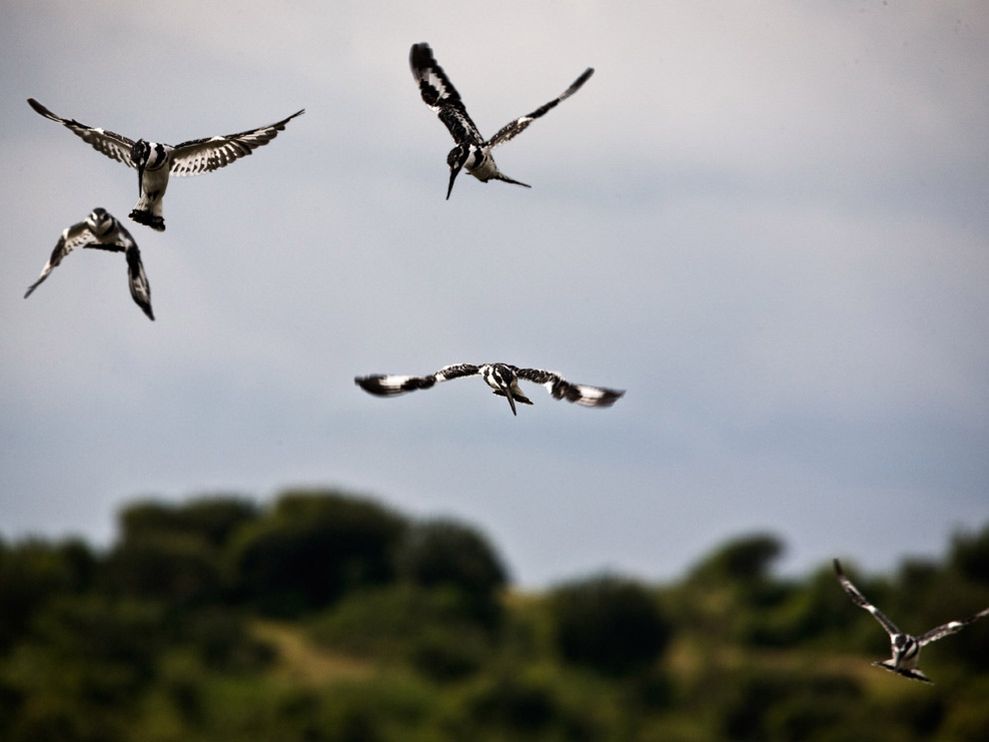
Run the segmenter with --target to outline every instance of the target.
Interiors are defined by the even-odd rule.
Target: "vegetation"
[[[476,528],[450,520],[416,521],[372,502],[337,492],[291,491],[265,509],[238,497],[199,498],[180,504],[137,502],[121,512],[119,542],[100,553],[80,541],[0,543],[0,739],[13,742],[263,740],[440,742],[446,740],[855,740],[989,740],[989,620],[925,650],[923,668],[937,683],[926,687],[871,668],[870,660],[888,656],[888,640],[872,619],[849,602],[826,564],[800,580],[779,578],[772,568],[785,546],[772,534],[749,535],[715,549],[675,584],[649,585],[617,574],[592,575],[534,594],[513,591],[500,556]],[[939,562],[907,561],[891,577],[852,574],[862,589],[908,630],[920,631],[989,606],[989,525],[980,532],[957,535]]]

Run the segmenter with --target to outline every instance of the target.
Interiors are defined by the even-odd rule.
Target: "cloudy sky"
[[[178,500],[203,492],[243,493],[265,500],[287,485],[330,485],[368,494],[412,515],[452,515],[480,525],[496,543],[518,583],[533,587],[607,568],[654,580],[674,577],[724,537],[767,529],[787,540],[786,570],[804,570],[838,554],[878,571],[910,555],[938,554],[951,534],[989,522],[989,11],[983,2],[655,3],[238,3],[236,12],[206,4],[6,0],[0,30],[0,205],[4,235],[0,298],[0,535],[82,535],[104,545],[113,538],[117,508],[138,495]],[[164,203],[167,233],[128,223],[142,250],[158,321],[149,322],[129,298],[121,256],[88,251],[72,254],[28,301],[21,299],[63,229],[100,205],[124,219],[137,198],[136,175],[30,110],[24,99],[34,96],[58,114],[132,136],[171,143],[268,124],[304,106],[307,112],[255,155],[211,175],[173,180]],[[445,202],[450,137],[420,99],[407,66],[409,46],[428,40],[485,135],[558,94],[588,65],[597,72],[581,91],[495,153],[504,172],[533,189],[461,177]],[[517,418],[476,379],[394,399],[371,398],[352,384],[357,373],[428,373],[448,363],[486,360],[557,369],[574,381],[628,389],[615,408],[594,411],[552,400],[539,388]]]

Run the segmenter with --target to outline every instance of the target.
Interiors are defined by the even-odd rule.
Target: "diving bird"
[[[932,629],[919,636],[914,636],[901,632],[896,625],[877,608],[868,601],[844,573],[838,559],[834,559],[833,563],[840,585],[850,597],[853,603],[869,612],[880,624],[890,637],[891,647],[891,658],[887,660],[875,661],[873,665],[908,678],[928,683],[932,682],[917,666],[921,648],[928,644],[955,633],[977,620],[989,615],[989,607],[964,620],[949,622]]]
[[[413,44],[410,53],[410,65],[424,102],[435,112],[448,129],[456,144],[446,158],[451,171],[447,195],[449,200],[454,182],[461,169],[466,167],[467,171],[481,181],[498,180],[527,187],[531,186],[509,178],[500,172],[490,152],[494,147],[515,137],[527,128],[531,122],[544,115],[562,101],[574,94],[593,75],[593,68],[586,69],[569,88],[556,98],[528,114],[518,118],[503,127],[486,142],[467,112],[459,94],[435,59],[428,43]]]
[[[89,215],[86,220],[75,224],[64,230],[37,280],[27,288],[24,298],[28,298],[40,284],[45,281],[53,269],[58,266],[65,257],[77,247],[97,249],[113,252],[124,252],[127,263],[130,293],[134,301],[151,320],[155,319],[152,311],[150,286],[141,259],[139,248],[126,228],[115,218],[102,208],[97,207]]]
[[[420,389],[427,389],[439,382],[479,374],[487,385],[494,390],[494,394],[506,397],[512,412],[516,416],[516,402],[531,405],[531,401],[523,393],[517,384],[520,379],[543,385],[554,398],[567,400],[587,407],[608,407],[623,395],[623,391],[570,383],[554,372],[537,369],[521,368],[506,363],[487,363],[479,365],[469,364],[449,364],[433,374],[422,376],[396,375],[373,375],[355,378],[355,383],[369,393],[380,396],[392,396]]]
[[[214,171],[252,153],[255,148],[265,145],[284,129],[288,121],[304,113],[303,109],[274,124],[234,134],[192,140],[173,146],[141,139],[135,140],[102,128],[89,126],[72,119],[64,119],[54,114],[35,99],[29,98],[27,102],[39,114],[66,127],[101,153],[138,171],[139,200],[129,215],[131,219],[159,231],[166,230],[162,213],[162,201],[170,175],[185,176]]]

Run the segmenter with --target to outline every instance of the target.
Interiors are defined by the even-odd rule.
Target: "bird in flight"
[[[529,187],[530,186],[510,178],[500,172],[490,152],[494,147],[515,137],[527,128],[531,122],[541,117],[561,102],[575,93],[593,75],[593,68],[586,69],[569,88],[556,98],[528,114],[514,120],[500,129],[493,137],[485,141],[467,112],[460,96],[443,70],[436,61],[428,44],[419,42],[411,47],[410,65],[424,102],[435,112],[448,129],[456,144],[447,157],[450,173],[447,197],[449,199],[455,179],[463,168],[482,182],[497,180]]]
[[[150,286],[141,259],[139,248],[126,228],[103,208],[97,207],[89,215],[86,220],[72,225],[63,231],[39,277],[27,290],[24,296],[26,299],[45,280],[54,268],[58,266],[65,257],[77,247],[97,249],[113,252],[124,252],[127,263],[130,293],[134,301],[151,320],[155,319],[152,311]]]
[[[877,661],[872,664],[905,677],[927,683],[933,682],[917,667],[921,648],[928,644],[955,633],[977,620],[989,615],[989,607],[966,619],[949,622],[934,628],[919,636],[915,636],[901,632],[897,626],[877,608],[869,602],[844,573],[838,559],[834,559],[833,564],[840,585],[850,597],[853,603],[869,612],[880,624],[890,637],[891,647],[891,658],[887,660]]]
[[[129,215],[131,219],[159,231],[166,230],[162,212],[162,201],[170,175],[185,176],[214,171],[250,154],[276,137],[290,120],[304,113],[303,109],[274,124],[239,133],[191,140],[174,146],[140,139],[134,140],[114,132],[57,116],[32,97],[27,102],[39,114],[66,127],[99,152],[138,171],[139,200]]]
[[[513,415],[516,415],[516,403],[532,404],[517,385],[520,379],[543,385],[554,398],[567,400],[587,407],[608,407],[623,395],[624,391],[571,383],[557,373],[538,369],[522,368],[503,363],[459,364],[448,365],[433,374],[422,376],[396,375],[373,375],[355,378],[355,383],[369,393],[380,396],[392,396],[420,389],[427,389],[440,382],[479,374],[486,384],[493,389],[493,394],[506,397]]]

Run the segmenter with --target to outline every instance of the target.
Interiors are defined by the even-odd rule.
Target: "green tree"
[[[394,553],[408,525],[405,519],[372,501],[353,498],[329,491],[290,491],[279,498],[273,510],[255,522],[239,530],[230,548],[229,563],[241,593],[268,615],[292,616],[327,605],[349,590],[389,582],[395,578]]]
[[[655,599],[646,588],[634,581],[613,576],[599,576],[565,584],[552,592],[550,603],[556,646],[563,659],[584,665],[608,674],[623,674],[643,669],[657,660],[667,646],[672,635],[672,626],[662,614]]]

